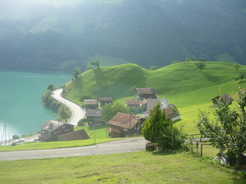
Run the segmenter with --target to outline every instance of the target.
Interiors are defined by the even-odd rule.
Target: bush
[[[21,137],[17,135],[13,135],[12,138],[13,139],[19,139]]]

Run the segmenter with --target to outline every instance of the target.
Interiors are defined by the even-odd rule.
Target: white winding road
[[[62,89],[58,89],[58,90],[53,91],[51,96],[56,100],[61,103],[68,107],[71,110],[72,114],[70,118],[67,123],[77,126],[77,124],[80,120],[84,118],[85,114],[85,110],[84,110],[78,105],[73,102],[70,101],[62,97],[61,98]]]

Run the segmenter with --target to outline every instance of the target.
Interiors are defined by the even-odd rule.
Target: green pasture
[[[101,96],[111,96],[117,102],[124,104],[126,99],[135,98],[135,93],[132,89],[136,87],[151,87],[156,88],[159,98],[167,99],[170,104],[175,104],[177,107],[181,115],[181,120],[175,123],[178,127],[184,125],[183,131],[188,134],[198,133],[198,130],[194,122],[198,115],[198,110],[207,110],[211,109],[212,99],[218,95],[229,94],[236,99],[238,90],[240,87],[242,89],[246,87],[246,82],[235,81],[241,72],[246,72],[246,67],[242,66],[237,72],[232,63],[220,62],[214,62],[208,61],[204,62],[206,66],[204,70],[197,69],[195,63],[200,61],[188,61],[170,65],[154,70],[147,70],[135,64],[125,64],[116,66],[102,67],[92,70],[93,69],[88,70],[79,76],[79,78],[68,83],[65,88],[67,93],[66,97],[75,102],[82,105],[81,96],[89,96],[93,98],[97,98]]]
[[[11,161],[0,161],[1,172],[0,175],[1,183],[20,183],[30,184],[34,183],[38,184],[45,183],[70,183],[68,184],[79,183],[87,184],[96,183],[106,183],[110,184],[121,183],[126,183],[157,184],[161,183],[176,184],[180,183],[185,184],[195,184],[199,183],[204,184],[210,183],[213,184],[221,183],[226,184],[242,184],[246,182],[246,180],[240,177],[240,175],[224,168],[219,167],[203,159],[192,156],[186,153],[156,153],[141,151],[143,152],[126,153],[77,157],[56,158],[44,159],[23,160]]]

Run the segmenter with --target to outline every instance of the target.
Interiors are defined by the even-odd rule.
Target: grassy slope
[[[180,183],[184,184],[199,183],[203,184],[212,183],[234,184],[244,183],[246,179],[241,179],[222,168],[220,169],[200,159],[183,153],[179,154],[167,154],[147,152],[137,152],[133,153],[125,153],[105,155],[92,156],[74,157],[30,160],[8,161],[4,161],[0,162],[1,171],[0,178],[2,183],[55,183],[81,183],[85,184],[98,183],[138,183],[145,184],[149,183],[156,184],[162,183],[175,184]]]
[[[178,107],[181,115],[181,121],[177,122],[178,126],[185,124],[184,131],[189,134],[198,132],[194,122],[197,116],[198,109],[207,110],[212,104],[211,99],[218,95],[228,93],[233,94],[237,91],[239,84],[242,88],[246,86],[245,83],[238,84],[234,79],[242,72],[246,72],[246,67],[242,66],[238,72],[232,67],[232,63],[218,62],[205,62],[206,66],[203,71],[198,70],[194,64],[196,62],[190,61],[170,65],[153,71],[144,69],[137,65],[133,64],[126,64],[117,66],[103,67],[93,70],[89,70],[81,74],[79,78],[67,84],[67,90],[71,90],[66,97],[80,104],[82,104],[79,99],[83,95],[90,95],[94,98],[101,96],[111,96],[118,101],[124,103],[126,98],[134,98],[134,92],[128,89],[134,86],[139,87],[153,87],[157,90],[159,98],[165,98]]]

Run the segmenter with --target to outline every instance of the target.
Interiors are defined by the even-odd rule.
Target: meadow
[[[154,152],[139,152],[92,156],[60,158],[27,160],[9,161],[0,162],[0,167],[3,168],[0,177],[1,181],[5,183],[245,183],[246,181],[240,173],[236,173],[232,170],[216,165],[212,160],[218,151],[210,146],[206,145],[203,150],[203,158],[191,155],[187,152],[164,153]],[[84,91],[88,91],[86,95],[96,96],[98,92],[92,92],[101,89],[102,80],[107,80],[106,84],[119,96],[114,101],[124,103],[126,98],[134,98],[134,93],[129,89],[133,86],[140,87],[154,87],[157,89],[159,98],[166,98],[169,102],[176,105],[181,115],[181,120],[174,124],[180,127],[184,125],[183,132],[189,135],[199,133],[195,123],[199,110],[203,110],[210,111],[212,103],[211,99],[218,95],[228,93],[236,100],[238,88],[244,89],[246,83],[233,80],[238,76],[240,72],[246,72],[245,66],[243,66],[237,71],[233,68],[231,63],[226,63],[206,62],[206,67],[202,72],[195,67],[194,62],[185,62],[172,65],[152,71],[144,69],[136,65],[129,64],[110,67],[102,67],[100,71],[90,70],[80,75],[79,79],[69,83],[66,85],[68,98],[82,104],[78,95],[85,95]],[[52,143],[28,143],[14,147],[11,149],[42,149],[64,147],[83,146],[111,140],[107,137],[106,126],[88,128],[90,127],[82,126],[75,129],[84,128],[90,136],[89,140]],[[127,89],[121,88],[117,90],[119,80]],[[200,154],[200,145],[198,151],[194,145],[193,150],[194,153]],[[6,151],[12,147],[0,147],[0,151]],[[99,85],[96,89],[96,84]]]
[[[210,163],[207,160],[192,156],[186,153],[178,153],[174,154],[166,153],[156,153],[141,151],[143,152],[125,153],[93,156],[73,157],[61,158],[43,159],[25,160],[11,161],[4,161],[0,162],[1,171],[0,175],[1,183],[23,183],[27,184],[36,183],[36,184],[43,183],[70,183],[68,184],[77,183],[89,184],[94,183],[125,183],[157,184],[161,183],[174,184],[180,183],[185,184],[199,183],[204,184],[210,183],[237,184],[245,183],[245,179],[241,178],[239,174],[235,174],[234,172]]]

